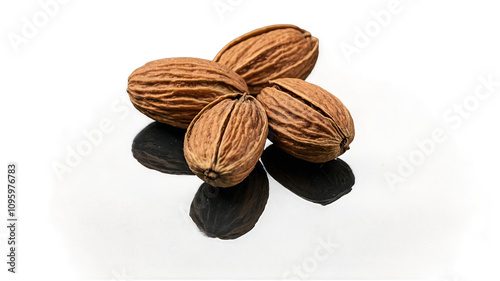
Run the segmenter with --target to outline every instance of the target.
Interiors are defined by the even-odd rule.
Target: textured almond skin
[[[184,154],[189,167],[195,174],[210,185],[218,187],[230,187],[242,182],[254,168],[263,151],[268,131],[268,123],[265,111],[261,104],[253,97],[247,94],[232,94],[220,98],[206,106],[193,120],[187,130],[184,142]]]
[[[257,98],[265,108],[269,121],[269,139],[278,147],[297,158],[316,163],[323,163],[334,159],[349,149],[349,145],[353,140],[355,133],[353,120],[348,110],[340,100],[330,93],[318,86],[299,79],[283,78],[272,81],[270,86],[263,89]]]
[[[213,60],[227,66],[236,72],[244,78],[249,88],[251,94],[258,94],[262,88],[266,86],[269,81],[278,78],[294,78],[305,79],[313,69],[317,59],[319,51],[319,41],[308,32],[293,25],[272,25],[252,31],[232,41],[228,44],[218,53]]]
[[[193,58],[168,58],[152,61],[137,69],[129,76],[127,91],[133,105],[142,113],[159,122],[186,129],[193,118],[209,103],[224,95],[237,92],[242,93],[249,92],[245,82],[238,74],[224,66],[208,60]]]

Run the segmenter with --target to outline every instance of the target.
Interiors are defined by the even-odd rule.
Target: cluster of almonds
[[[315,65],[318,55],[318,40],[308,32],[292,25],[274,25],[252,31],[230,42],[217,54],[213,61],[195,58],[170,58],[153,61],[135,70],[129,77],[127,91],[134,106],[141,112],[159,122],[186,129],[184,141],[184,156],[191,171],[211,186],[220,187],[230,187],[239,184],[252,172],[263,152],[267,137],[275,145],[296,158],[315,163],[323,163],[334,159],[345,152],[354,138],[354,125],[350,113],[339,99],[319,86],[304,81]]]

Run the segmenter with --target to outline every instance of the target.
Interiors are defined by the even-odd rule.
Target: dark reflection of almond
[[[140,132],[136,136],[133,141],[132,148],[132,152],[137,161],[146,167],[152,169],[165,173],[179,175],[193,175],[186,162],[183,151],[183,146],[185,129],[181,129],[168,125],[157,122],[153,122],[146,127]]]
[[[353,173],[348,164],[338,158],[325,163],[313,163],[298,159],[286,153],[274,145],[270,145],[264,152],[261,158],[268,173],[281,184],[294,193],[306,200],[323,205],[329,204],[335,201],[344,195],[350,192],[355,182],[355,178]]]
[[[190,208],[190,216],[202,232],[203,231],[208,237],[216,237],[222,239],[234,239],[243,235],[252,229],[258,220],[264,210],[269,194],[269,184],[267,175],[259,161],[255,168],[245,180],[239,184],[232,187],[222,188],[214,187],[206,183],[202,184],[195,195]]]

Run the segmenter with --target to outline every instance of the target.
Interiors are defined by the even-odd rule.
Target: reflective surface
[[[298,159],[286,153],[274,145],[270,145],[265,150],[262,156],[262,160],[268,173],[282,185],[297,195],[309,201],[323,205],[328,205],[351,191],[355,181],[354,175],[349,165],[339,158],[325,163],[313,163]]]
[[[157,122],[153,122],[146,127],[134,138],[132,146],[132,152],[135,159],[145,167],[169,174],[186,175],[194,175],[187,165],[183,152],[183,145],[185,130]]]
[[[498,259],[500,244],[498,169],[500,133],[495,124],[500,118],[500,38],[496,35],[500,20],[493,1],[466,2],[438,1],[401,1],[388,26],[381,26],[380,32],[358,49],[359,37],[377,22],[372,13],[383,17],[389,1],[312,1],[254,1],[119,1],[120,12],[116,13],[118,1],[70,1],[26,42],[17,40],[19,53],[5,39],[1,62],[3,99],[2,103],[3,163],[16,160],[19,165],[19,280],[125,280],[200,279],[235,280],[244,279],[361,280],[499,280]],[[178,56],[191,56],[210,59],[227,43],[245,32],[272,22],[285,4],[287,12],[279,14],[279,22],[294,24],[309,31],[320,40],[320,57],[308,80],[335,94],[350,110],[356,126],[356,137],[349,151],[340,157],[354,170],[356,182],[352,192],[326,207],[305,201],[269,176],[269,197],[265,210],[252,230],[235,240],[209,239],[200,232],[189,216],[190,205],[202,181],[195,176],[165,174],[142,166],[131,154],[133,138],[152,121],[134,108],[126,92],[127,76],[147,60]],[[4,35],[20,38],[27,29],[23,17],[41,24],[39,15],[52,9],[31,1],[2,1]],[[1,254],[7,255],[8,228],[0,228]],[[429,145],[437,129],[444,130],[446,141]],[[212,2],[230,4],[235,9],[216,9]],[[389,173],[400,177],[395,186],[385,178]],[[12,278],[3,267],[0,280]],[[477,86],[483,99],[474,103]],[[54,171],[53,164],[64,165],[64,170]],[[5,191],[0,204],[7,210]],[[489,98],[484,97],[489,91],[484,85],[494,88]]]
[[[263,212],[269,196],[269,183],[266,171],[283,186],[297,195],[306,200],[323,205],[328,205],[351,191],[354,181],[354,175],[348,164],[339,159],[320,164],[307,162],[296,158],[286,153],[274,145],[270,145],[265,150],[261,158],[267,170],[265,170],[259,161],[250,175],[241,183],[235,186],[227,188],[220,188],[204,183],[198,189],[191,204],[189,215],[198,228],[209,237],[224,239],[235,239],[247,233],[253,228]],[[153,122],[140,131],[133,140],[132,153],[135,159],[146,168],[153,169],[163,173],[177,175],[193,175],[185,160],[183,152],[183,145],[185,130],[177,128],[157,122]]]
[[[192,202],[190,209],[190,217],[205,234],[210,237],[217,237],[223,239],[235,239],[245,234],[253,228],[264,210],[266,204],[269,196],[269,183],[267,175],[259,161],[256,166],[249,176],[241,183],[235,186],[227,188],[222,188],[214,187],[204,182],[198,190]]]
[[[269,194],[269,181],[262,165],[259,161],[251,174],[241,183],[232,187],[224,188],[214,187],[206,183],[202,184],[196,193],[192,202],[189,215],[195,224],[208,236],[223,239],[235,239],[245,234],[253,228],[264,210]],[[183,145],[185,130],[157,122],[153,122],[140,131],[133,140],[132,153],[135,159],[146,168],[153,169],[163,173],[177,175],[194,175],[189,168],[183,155]]]

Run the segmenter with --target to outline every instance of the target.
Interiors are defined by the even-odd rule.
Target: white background
[[[493,280],[499,277],[500,230],[498,198],[500,86],[494,87],[490,95],[480,100],[474,97],[475,89],[481,86],[480,77],[500,82],[499,7],[492,1],[395,1],[396,12],[381,26],[373,16],[388,11],[389,1],[68,1],[53,6],[48,17],[38,1],[2,1],[0,5],[1,158],[4,165],[9,161],[18,162],[19,222],[18,279],[27,280],[83,278],[96,279],[241,278],[368,279]],[[352,192],[331,205],[324,207],[301,199],[270,178],[270,197],[264,212],[253,231],[232,242],[204,237],[188,216],[189,205],[201,181],[195,177],[166,175],[143,167],[132,156],[130,150],[133,137],[151,121],[132,107],[126,92],[128,74],[148,61],[167,57],[186,56],[210,59],[229,41],[253,29],[276,23],[290,23],[307,30],[320,40],[320,54],[315,68],[308,79],[338,96],[350,110],[356,124],[356,135],[350,151],[341,156],[353,169],[357,180]],[[104,121],[113,127],[93,149],[59,179],[52,165],[67,164],[68,151],[87,141],[84,133],[96,130]],[[432,137],[435,130],[443,132],[445,139],[424,155],[417,143]],[[314,253],[322,245],[320,241],[331,241],[335,246],[326,259],[318,260]],[[0,227],[1,256],[5,258],[7,230]],[[401,174],[397,169],[412,157],[414,170]],[[386,175],[399,175],[403,181],[391,185]],[[39,27],[24,36],[27,22],[36,23]],[[6,194],[2,191],[1,214],[6,216]],[[346,56],[341,49],[348,44],[357,52]],[[358,38],[367,28],[372,32],[364,43]],[[465,103],[465,118],[453,112]],[[1,276],[11,277],[2,261]],[[25,39],[17,45],[11,42],[13,37]]]

